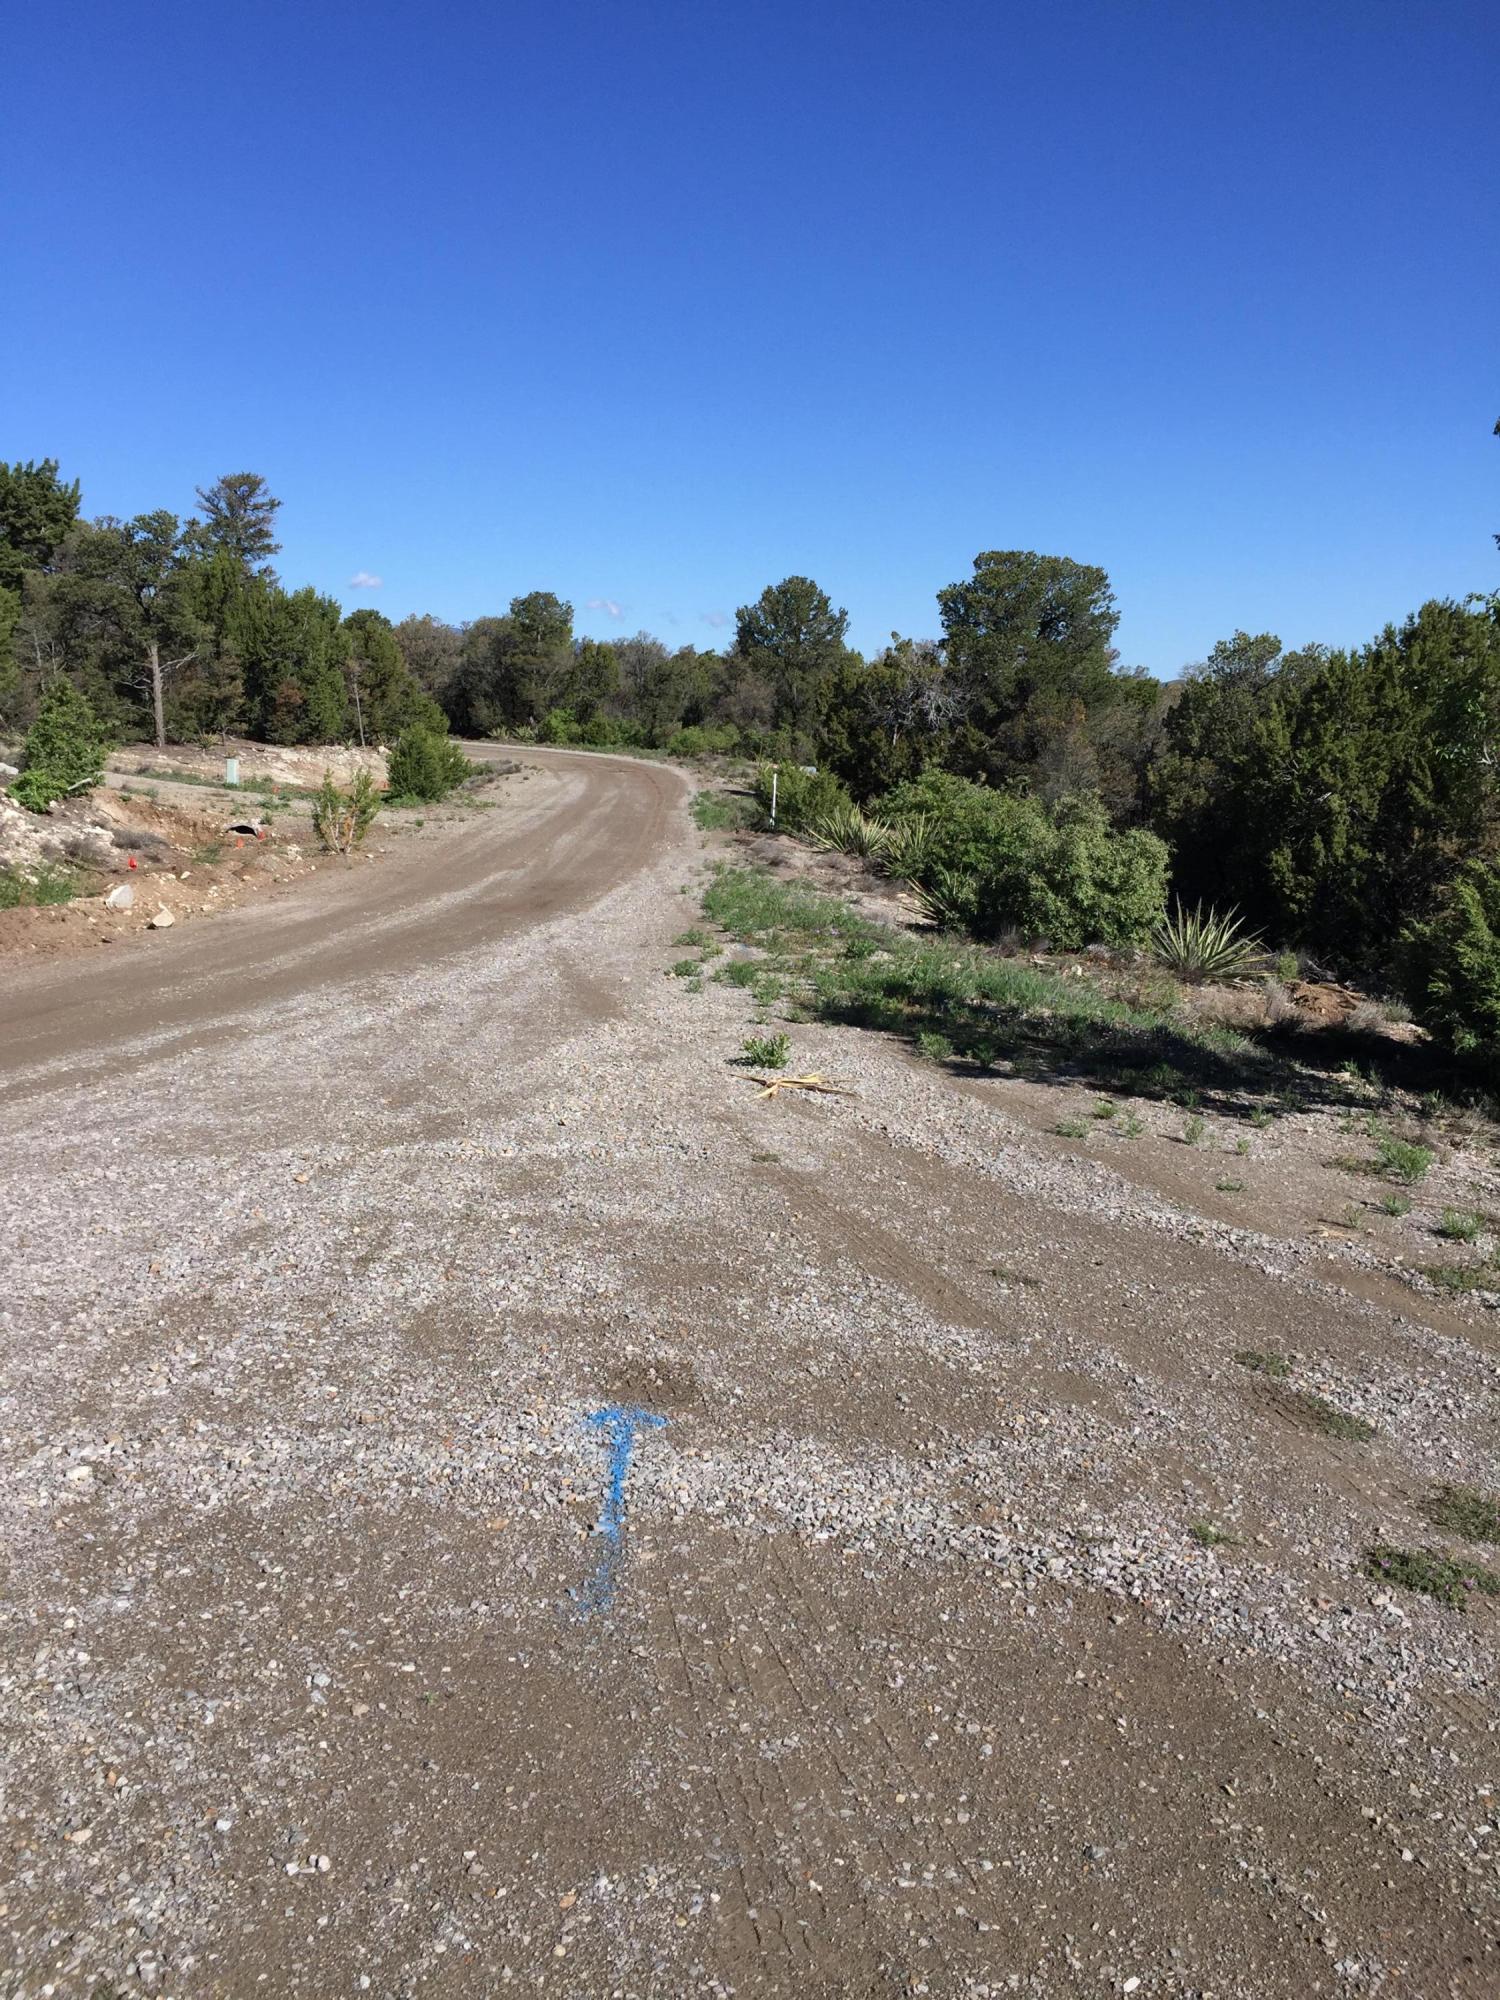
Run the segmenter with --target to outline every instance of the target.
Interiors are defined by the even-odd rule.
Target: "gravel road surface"
[[[1183,1180],[1084,1156],[1045,1130],[1034,1086],[964,1081],[855,1029],[796,1026],[795,1055],[853,1094],[762,1100],[731,1061],[751,1023],[744,991],[667,977],[707,857],[678,771],[631,760],[530,751],[502,806],[376,869],[83,960],[11,976],[0,1002],[0,1188],[9,1274],[0,1302],[5,1787],[0,1810],[0,1995],[42,1997],[637,1995],[1492,1995],[1500,1990],[1494,1606],[1455,1612],[1359,1575],[1371,1539],[1423,1540],[1418,1501],[1435,1478],[1496,1486],[1497,1339],[1483,1310],[1427,1304],[1287,1226],[1233,1224]],[[1366,1444],[1318,1435],[1233,1354],[1290,1350],[1315,1388],[1379,1427]],[[1291,1120],[1269,1171],[1284,1205],[1304,1170]],[[1207,1518],[1234,1538],[1209,1548],[1188,1530]]]

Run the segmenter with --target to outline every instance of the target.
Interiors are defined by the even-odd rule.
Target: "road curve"
[[[264,1008],[287,996],[356,979],[421,971],[463,951],[581,908],[627,879],[663,842],[686,783],[678,771],[643,760],[525,749],[530,780],[508,792],[505,805],[436,843],[342,877],[335,863],[290,894],[81,960],[5,973],[0,1000],[0,1080],[63,1082],[141,1045],[181,1049],[198,1037],[236,1035]],[[491,744],[466,744],[477,762],[508,762],[508,753]]]

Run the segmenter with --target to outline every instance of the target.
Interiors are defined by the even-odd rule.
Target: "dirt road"
[[[750,1019],[743,991],[667,978],[703,855],[679,774],[652,764],[543,752],[509,805],[335,896],[327,887],[16,982],[0,998],[0,1151],[9,1275],[0,1304],[6,1786],[0,1829],[0,1992],[8,1996],[545,1995],[1492,1994],[1498,1989],[1495,1615],[1394,1598],[1356,1573],[1366,1541],[1413,1526],[1424,1480],[1495,1480],[1496,1342],[1482,1312],[1433,1307],[1337,1269],[1290,1231],[1226,1226],[1191,1192],[1082,1158],[1040,1129],[1023,1085],[965,1083],[853,1029],[795,1028],[797,1051],[855,1095],[763,1102],[730,1064]],[[1308,1352],[1381,1426],[1365,1445],[1313,1435],[1231,1357],[1269,1347]],[[1203,1516],[1234,1530],[1217,1548],[1187,1532]]]

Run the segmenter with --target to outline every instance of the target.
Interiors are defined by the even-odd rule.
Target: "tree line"
[[[737,611],[733,638],[720,652],[669,646],[646,632],[607,643],[575,635],[571,605],[544,590],[513,597],[506,612],[455,625],[428,614],[393,624],[371,609],[344,615],[331,597],[283,586],[273,570],[279,503],[258,474],[231,474],[198,492],[195,513],[81,520],[78,489],[52,463],[0,465],[0,722],[23,727],[50,678],[67,677],[111,732],[191,739],[231,730],[277,742],[388,741],[410,728],[814,763],[864,804],[937,773],[1020,797],[1071,823],[1083,808],[1102,826],[1153,834],[1166,844],[1175,898],[1233,908],[1272,944],[1308,950],[1333,969],[1391,979],[1448,926],[1448,986],[1500,984],[1500,948],[1485,926],[1500,920],[1500,596],[1428,603],[1357,648],[1284,647],[1278,635],[1235,632],[1167,683],[1123,664],[1113,643],[1119,615],[1106,571],[1069,558],[1019,550],[981,552],[968,574],[938,592],[936,637],[898,636],[868,660],[847,644],[848,616],[813,579],[789,576]]]
[[[185,518],[163,508],[130,517],[80,518],[80,484],[63,480],[56,461],[0,464],[0,724],[25,728],[50,683],[63,677],[86,698],[104,730],[115,738],[151,735],[159,745],[234,732],[277,743],[388,742],[413,725],[446,730],[445,716],[408,670],[388,620],[368,609],[345,616],[337,602],[311,588],[286,589],[273,569],[279,502],[258,473],[232,473],[197,491],[197,511]]]

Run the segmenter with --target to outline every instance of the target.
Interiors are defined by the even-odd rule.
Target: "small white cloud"
[[[586,608],[595,611],[603,611],[610,619],[617,620],[623,618],[623,606],[618,601],[608,598],[595,598],[587,600]]]
[[[720,610],[702,614],[703,621],[711,627],[718,628],[726,627],[730,622],[728,615]]]
[[[363,570],[359,570],[350,578],[348,587],[361,590],[376,590],[382,587],[382,579],[379,575]]]

